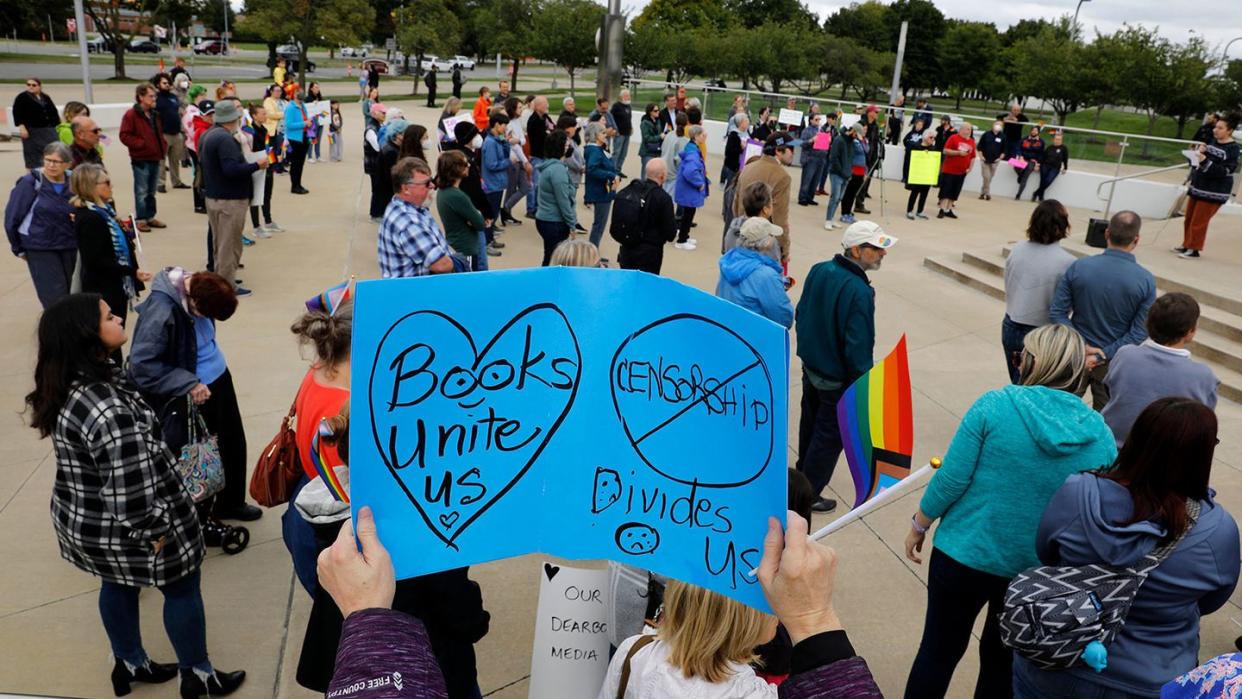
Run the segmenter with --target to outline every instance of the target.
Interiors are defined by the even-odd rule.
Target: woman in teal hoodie
[[[535,166],[539,173],[537,191],[536,228],[544,242],[543,266],[548,266],[553,252],[558,245],[569,237],[577,223],[573,194],[574,189],[567,167],[562,159],[566,153],[567,133],[559,129],[547,135],[543,162]]]
[[[963,417],[941,467],[932,478],[914,516],[906,543],[906,557],[918,564],[928,528],[939,518],[928,574],[928,603],[922,641],[907,682],[905,697],[945,697],[956,665],[966,650],[979,611],[989,607],[980,642],[980,668],[975,697],[1009,697],[1012,691],[1012,653],[1000,640],[996,619],[1010,580],[1022,570],[1039,565],[1035,538],[1045,506],[1068,476],[1111,465],[1116,456],[1115,441],[1101,416],[1080,400],[1086,386],[1085,347],[1081,336],[1067,326],[1045,325],[1026,337],[1022,354],[1020,383],[983,394]]]

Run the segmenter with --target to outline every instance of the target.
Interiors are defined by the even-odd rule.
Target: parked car
[[[464,70],[475,70],[475,61],[468,57],[460,55],[456,55],[447,61],[452,64],[460,66]]]
[[[226,45],[221,39],[210,39],[201,41],[194,45],[193,50],[195,54],[220,55],[226,54]]]
[[[101,36],[96,36],[96,37],[89,39],[86,43],[88,53],[111,53],[113,49],[111,43]]]
[[[277,57],[285,59],[286,63],[286,68],[291,74],[300,72],[300,66],[298,52],[298,46],[289,44],[279,46],[276,51]],[[316,64],[308,58],[306,69],[307,73],[313,73],[316,69]],[[275,59],[269,58],[267,65],[268,68],[275,68]]]
[[[353,57],[364,58],[368,56],[368,48],[364,47],[359,47],[341,46],[339,49],[339,55],[342,57]]]
[[[452,62],[446,59],[442,59],[434,55],[425,55],[421,63],[421,67],[422,71],[448,72],[452,69]]]
[[[130,41],[127,47],[127,51],[138,53],[160,53],[160,46],[155,42],[149,39],[137,37]]]

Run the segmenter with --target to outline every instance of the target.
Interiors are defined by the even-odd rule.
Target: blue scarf
[[[88,201],[87,208],[99,214],[109,226],[112,236],[112,243],[117,262],[121,266],[136,270],[137,264],[133,256],[128,239],[116,217],[115,211],[110,204],[102,206]],[[122,280],[127,299],[132,299],[136,294],[133,277],[128,275]]]

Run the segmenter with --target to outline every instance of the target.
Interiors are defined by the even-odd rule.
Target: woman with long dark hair
[[[309,138],[308,161],[314,163],[322,160],[321,153],[321,143],[326,136],[327,117],[326,113],[315,116],[308,120],[307,129],[307,134]],[[318,82],[312,82],[307,89],[305,102],[316,103],[324,100]]]
[[[50,305],[39,320],[35,389],[25,397],[32,425],[44,437],[51,436],[57,465],[51,503],[52,518],[62,556],[83,571],[103,579],[99,594],[99,612],[116,661],[110,677],[115,695],[129,694],[131,682],[163,683],[181,675],[181,697],[221,696],[231,693],[244,681],[245,672],[216,673],[207,655],[204,607],[200,587],[200,568],[204,553],[202,535],[192,501],[179,479],[154,412],[110,358],[127,340],[122,324],[99,294],[72,294]],[[164,626],[177,657],[177,665],[152,662],[144,649],[140,633],[138,598],[142,587],[156,587],[164,594]]]
[[[1215,413],[1203,404],[1188,398],[1163,398],[1150,404],[1137,418],[1112,468],[1069,477],[1051,499],[1042,517],[1034,545],[1043,565],[1072,566],[1095,564],[1133,567],[1157,547],[1184,536],[1165,560],[1152,570],[1136,595],[1124,623],[1108,647],[1107,666],[1099,672],[1082,665],[1066,670],[1042,670],[1019,656],[1014,659],[1014,695],[1020,699],[1040,697],[1161,696],[1161,686],[1198,665],[1200,618],[1224,606],[1236,586],[1239,574],[1239,530],[1233,517],[1215,500],[1215,492],[1209,485],[1218,425]]]
[[[430,141],[426,127],[418,124],[411,124],[404,130],[399,150],[398,160],[408,157],[415,157],[430,163],[426,154],[430,149]]]

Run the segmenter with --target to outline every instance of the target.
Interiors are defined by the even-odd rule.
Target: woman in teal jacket
[[[538,172],[536,226],[544,244],[543,266],[548,266],[552,253],[561,242],[569,238],[571,232],[577,224],[573,195],[574,189],[567,167],[562,159],[566,152],[567,132],[558,129],[547,135],[543,161],[535,166]]]
[[[1008,697],[1012,691],[1012,652],[1001,643],[996,619],[1010,580],[1024,569],[1039,565],[1035,538],[1045,506],[1069,475],[1111,465],[1116,456],[1115,441],[1101,416],[1080,400],[1086,386],[1085,347],[1081,336],[1067,326],[1045,325],[1026,337],[1022,354],[1020,383],[983,394],[963,417],[941,467],[932,478],[914,516],[906,543],[906,557],[919,564],[926,533],[933,521],[940,519],[928,572],[928,604],[922,641],[906,685],[906,697],[943,697],[969,641],[978,614],[984,606],[989,607],[980,642],[980,668],[975,697]]]
[[[587,125],[585,131],[585,184],[584,203],[593,208],[594,217],[589,236],[590,242],[598,248],[605,230],[614,196],[614,183],[619,173],[611,158],[605,152],[606,133],[603,121],[594,121]]]
[[[285,138],[288,144],[288,152],[287,161],[289,165],[291,192],[295,194],[305,194],[309,193],[302,185],[302,176],[305,162],[309,148],[309,142],[306,131],[308,119],[301,93],[294,92],[284,111]]]

